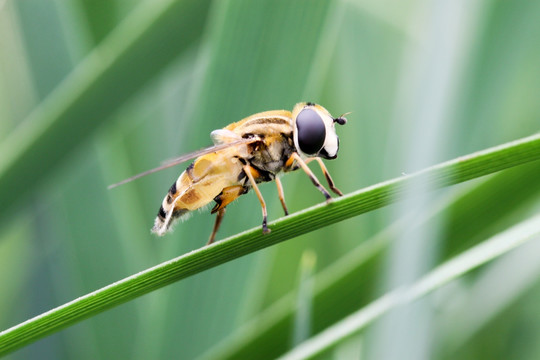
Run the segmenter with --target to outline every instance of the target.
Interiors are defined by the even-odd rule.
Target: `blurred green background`
[[[505,1],[244,0],[176,1],[0,0],[0,330],[4,329],[96,289],[205,244],[215,219],[206,211],[198,212],[163,239],[148,232],[164,195],[184,165],[158,173],[109,191],[107,185],[155,166],[165,160],[210,144],[209,132],[256,112],[291,108],[299,101],[319,102],[335,116],[351,111],[347,125],[337,129],[341,142],[339,158],[326,164],[338,187],[346,193],[468,153],[538,132],[540,121],[540,2],[529,0]],[[460,186],[429,193],[412,189],[399,204],[339,223],[207,271],[84,321],[11,354],[12,359],[181,358],[273,358],[357,310],[395,286],[413,281],[431,268],[531,216],[540,206],[540,168],[536,162]],[[361,334],[323,353],[320,358],[392,358],[401,353],[412,359],[540,359],[540,267],[532,256],[537,248],[519,249],[445,286],[408,309],[382,319]],[[260,205],[251,193],[229,207],[218,239],[261,224]],[[323,197],[299,171],[282,179],[291,213],[323,201]],[[272,220],[283,216],[274,184],[261,185]]]

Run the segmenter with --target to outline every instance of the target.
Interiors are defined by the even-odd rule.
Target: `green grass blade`
[[[10,215],[13,205],[23,203],[21,196],[28,196],[67,155],[80,144],[132,95],[200,38],[208,11],[210,1],[191,0],[150,2],[142,4],[75,68],[73,72],[48,96],[22,124],[18,126],[0,146],[0,196],[2,203],[0,210],[0,219]],[[159,56],[148,56],[148,54],[159,54]]]
[[[515,166],[540,159],[540,134],[535,135],[439,164],[416,173],[381,183],[352,193],[335,200],[329,204],[320,204],[270,223],[271,233],[264,236],[259,228],[248,230],[207,247],[202,248],[163,263],[105,287],[4,331],[0,335],[0,356],[86,318],[177,281],[242,256],[314,230],[387,205],[398,200],[402,191],[410,181],[428,181],[431,188],[451,185]]]

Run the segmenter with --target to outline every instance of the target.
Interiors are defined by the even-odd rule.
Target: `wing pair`
[[[165,161],[161,166],[151,169],[133,176],[114,184],[108,186],[108,189],[111,189],[142,177],[168,168],[207,154],[219,151],[236,146],[249,144],[261,140],[256,136],[248,138],[243,138],[232,131],[224,129],[220,129],[212,131],[211,135],[214,145],[192,152],[183,155],[176,158]]]

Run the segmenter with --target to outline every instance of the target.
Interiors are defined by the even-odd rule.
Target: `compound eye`
[[[303,109],[298,115],[296,119],[296,123],[298,143],[300,150],[304,153],[310,155],[318,153],[324,144],[326,135],[326,130],[324,122],[317,112],[311,109]]]

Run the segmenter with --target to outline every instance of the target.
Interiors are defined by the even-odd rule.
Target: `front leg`
[[[308,164],[312,161],[314,160],[318,162],[321,169],[326,179],[331,190],[335,193],[340,196],[343,196],[343,193],[336,187],[335,186],[333,180],[330,175],[324,163],[321,158],[317,157],[313,158],[311,158],[307,159],[305,163]]]
[[[304,161],[298,154],[299,153],[294,152],[286,162],[285,167],[291,168],[294,161],[298,162],[297,163],[304,171],[309,177],[314,185],[322,192],[326,199],[327,204],[331,201],[331,197],[327,190],[322,186],[316,177]]]

